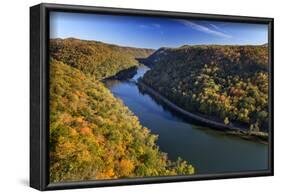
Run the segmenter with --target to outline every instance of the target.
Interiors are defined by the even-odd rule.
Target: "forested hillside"
[[[154,50],[150,49],[143,49],[127,47],[120,47],[116,45],[106,44],[101,42],[93,41],[82,40],[71,38],[66,39],[51,39],[49,48],[51,57],[57,60],[61,61],[78,69],[87,74],[93,75],[96,79],[101,79],[115,75],[118,72],[124,69],[134,66],[138,65],[136,58],[144,58],[150,55]]]
[[[142,81],[181,107],[188,111],[220,121],[228,125],[236,125],[244,127],[254,131],[268,131],[268,49],[266,45],[261,46],[192,46],[187,45],[177,48],[162,48],[158,50],[147,59],[146,61],[153,69],[146,73]]]
[[[121,100],[116,99],[104,85],[99,80],[104,78],[130,66],[135,64],[135,60],[131,54],[125,54],[117,48],[100,43],[68,39],[68,40],[51,40],[50,81],[50,143],[49,147],[50,151],[50,182],[57,182],[130,177],[158,176],[173,175],[188,175],[194,173],[194,167],[180,159],[174,162],[170,161],[165,153],[161,152],[156,144],[157,136],[150,133],[150,130],[142,126],[139,122],[138,118],[123,104]]]

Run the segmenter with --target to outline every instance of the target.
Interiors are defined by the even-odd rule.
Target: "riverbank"
[[[268,143],[268,134],[264,132],[260,132],[250,131],[247,129],[234,126],[226,125],[223,123],[219,123],[221,122],[211,120],[187,111],[181,108],[172,102],[152,88],[148,86],[140,80],[136,83],[145,90],[144,91],[148,93],[154,97],[160,100],[170,108],[177,112],[185,117],[192,119],[200,123],[208,126],[211,127],[216,130],[222,131],[229,135],[239,136],[240,137],[244,139],[256,141],[258,141],[262,143]]]

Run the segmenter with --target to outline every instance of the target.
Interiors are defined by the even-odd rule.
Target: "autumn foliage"
[[[134,66],[138,64],[138,61],[134,58],[145,58],[151,54],[155,50],[149,49],[141,49],[129,47],[123,47],[102,43],[103,42],[82,40],[71,38],[66,39],[50,39],[50,55],[55,59],[63,62],[67,64],[80,70],[86,74],[92,75],[97,79],[101,79],[109,77],[114,75],[120,71]]]
[[[177,48],[161,48],[148,58],[146,61],[153,69],[144,75],[143,82],[150,86],[181,107],[189,111],[200,115],[207,118],[216,120],[228,125],[233,125],[255,131],[268,131],[268,85],[269,81],[268,72],[268,46],[205,46],[184,46]]]
[[[115,98],[105,86],[99,80],[119,70],[114,67],[107,74],[102,68],[110,67],[110,64],[98,66],[104,62],[91,61],[92,59],[97,60],[102,49],[108,49],[107,46],[96,48],[85,46],[86,45],[95,43],[81,43],[76,40],[68,40],[66,41],[56,40],[51,47],[50,74],[50,136],[49,140],[50,170],[50,182],[58,182],[131,177],[178,175],[188,175],[194,173],[194,168],[185,161],[180,160],[173,162],[169,160],[166,154],[160,151],[156,143],[157,136],[150,133],[149,129],[142,126],[136,116],[125,106],[121,100]],[[121,62],[109,57],[103,61],[114,60],[117,65]]]

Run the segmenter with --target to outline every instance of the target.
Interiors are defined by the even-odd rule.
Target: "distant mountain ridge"
[[[268,57],[267,55],[268,51],[266,47],[262,46],[258,46],[250,45],[252,46],[247,46],[217,45],[184,45],[177,48],[172,48],[164,47],[160,48],[153,53],[146,59],[143,61],[148,65],[155,65],[161,63],[172,63],[175,61],[181,61],[184,63],[195,61],[199,64],[207,64],[211,62],[214,63],[234,65],[237,64],[245,64],[245,68],[250,66],[252,67],[266,70],[268,67]]]

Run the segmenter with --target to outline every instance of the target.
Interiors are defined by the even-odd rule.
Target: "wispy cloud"
[[[162,26],[159,24],[155,23],[151,25],[154,26],[156,28],[160,28]]]
[[[217,25],[213,24],[209,24],[211,27],[215,29],[220,31],[221,30]]]
[[[152,23],[154,24],[140,24],[139,26],[140,28],[149,29],[161,28],[161,25],[157,23]]]
[[[225,38],[231,38],[232,36],[223,32],[221,32],[220,28],[213,24],[210,24],[211,27],[203,26],[205,25],[198,24],[194,22],[192,22],[188,20],[176,20],[178,21],[184,25],[190,27],[195,30],[205,33],[220,37]]]

